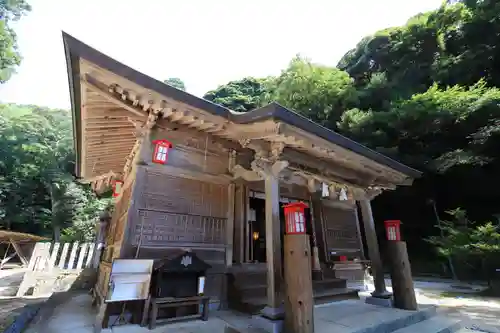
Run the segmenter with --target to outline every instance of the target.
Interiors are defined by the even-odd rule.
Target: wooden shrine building
[[[308,231],[313,249],[313,269],[315,297],[331,299],[358,294],[345,288],[345,280],[359,275],[364,257],[362,238],[366,241],[376,285],[374,296],[382,296],[386,293],[370,201],[383,190],[389,190],[401,185],[410,185],[419,172],[329,130],[276,103],[245,113],[238,113],[160,82],[121,63],[63,33],[71,96],[76,156],[76,174],[83,181],[91,183],[96,192],[103,191],[116,181],[123,181],[111,219],[103,227],[105,248],[99,268],[96,289],[101,298],[105,297],[112,260],[118,258],[141,258],[160,259],[178,251],[188,249],[210,265],[206,282],[206,293],[214,305],[248,311],[262,310],[270,318],[279,312],[283,289],[282,267],[283,203],[301,200],[309,205]]]

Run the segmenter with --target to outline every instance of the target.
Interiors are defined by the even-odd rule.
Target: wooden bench
[[[143,313],[142,326],[146,326],[146,323],[149,322],[149,329],[154,329],[158,323],[167,323],[180,320],[195,319],[201,319],[205,321],[208,320],[208,308],[210,297],[206,296],[192,296],[194,297],[176,298],[171,297],[163,298],[151,298],[146,300]],[[162,308],[173,307],[189,306],[191,305],[203,305],[203,309],[202,313],[178,317],[158,319],[158,310]],[[149,310],[150,306],[152,310]]]

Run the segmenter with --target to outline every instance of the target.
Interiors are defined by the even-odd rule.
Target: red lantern
[[[387,240],[392,241],[401,241],[400,228],[401,221],[399,220],[388,220],[384,222],[386,231]]]
[[[309,207],[305,203],[301,202],[292,203],[284,206],[284,211],[286,223],[286,234],[305,234],[306,232],[305,215],[304,210]]]
[[[119,180],[113,180],[113,197],[118,197],[120,195],[122,187],[124,183],[123,181]]]
[[[152,162],[155,163],[162,164],[166,164],[168,159],[168,154],[169,150],[172,146],[172,145],[169,141],[165,140],[154,140],[153,143],[155,146],[154,148]]]

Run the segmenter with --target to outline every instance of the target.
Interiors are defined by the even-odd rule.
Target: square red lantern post
[[[168,157],[169,149],[172,148],[172,144],[167,140],[161,139],[163,140],[155,140],[152,142],[154,145],[153,155],[152,160],[153,163],[162,164],[166,164],[168,159]]]
[[[305,210],[309,206],[302,202],[296,202],[284,206],[285,224],[285,232],[283,248],[284,262],[285,297],[288,301],[285,306],[285,314],[284,331],[289,332],[313,333],[314,329],[313,325],[314,321],[314,305],[312,275],[312,256],[309,237],[306,232],[306,225]]]
[[[113,193],[113,197],[117,197],[120,195],[124,182],[120,180],[116,180],[115,178],[112,183]]]
[[[392,241],[401,241],[400,228],[401,221],[399,220],[386,220],[388,221],[384,221],[386,232],[387,240]]]
[[[286,234],[306,234],[305,215],[305,208],[309,208],[306,204],[302,202],[297,202],[293,203],[287,205],[282,208],[284,208],[284,212],[286,223],[285,228],[286,226]]]

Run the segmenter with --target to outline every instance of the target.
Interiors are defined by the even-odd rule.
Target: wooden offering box
[[[151,297],[149,302],[145,306],[143,322],[149,321],[149,326],[152,330],[156,326],[157,322],[169,322],[178,320],[200,318],[207,321],[208,311],[208,305],[209,297],[204,296],[204,290],[206,270],[212,267],[200,259],[192,252],[183,252],[177,255],[159,260],[155,260],[153,268],[153,274],[151,288]]]

